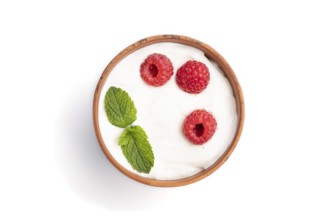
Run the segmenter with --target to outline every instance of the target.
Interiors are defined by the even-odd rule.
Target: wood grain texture
[[[104,153],[109,160],[117,169],[130,178],[137,181],[148,185],[162,187],[170,187],[181,186],[193,183],[207,177],[220,167],[229,157],[235,148],[241,135],[244,123],[245,111],[243,94],[237,78],[232,69],[225,59],[215,50],[206,44],[190,37],[178,35],[156,35],[158,36],[153,36],[142,39],[132,44],[123,50],[116,56],[111,61],[104,70],[96,87],[93,104],[93,117],[94,127],[98,141]],[[107,78],[115,66],[124,58],[135,51],[146,46],[161,42],[169,42],[187,45],[198,49],[204,52],[205,56],[216,63],[223,72],[229,81],[233,90],[236,102],[236,106],[238,119],[237,130],[232,142],[230,145],[220,158],[212,165],[206,169],[192,176],[185,178],[174,180],[157,180],[143,177],[129,171],[119,164],[110,153],[104,142],[99,128],[98,109],[101,90]]]

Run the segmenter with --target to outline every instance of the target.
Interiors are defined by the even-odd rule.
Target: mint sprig
[[[104,103],[107,116],[108,119],[110,123],[118,127],[124,128],[128,126],[133,123],[136,119],[136,109],[132,100],[126,91],[123,90],[119,88],[114,87],[110,87],[106,93]]]
[[[121,135],[119,139],[118,143],[121,147],[122,151],[125,156],[127,160],[136,171],[145,173],[149,173],[154,164],[154,155],[150,144],[148,141],[148,137],[142,127],[138,126],[130,126],[125,129]]]
[[[121,89],[112,86],[108,90],[105,96],[104,103],[106,114],[108,119],[111,124],[118,127],[125,128],[120,137],[118,143],[121,147],[123,154],[134,170],[144,173],[149,173],[151,169],[154,165],[154,155],[146,133],[142,127],[138,126],[134,126],[126,127],[133,123],[137,119],[136,115],[137,111],[133,101],[130,97],[127,92]]]

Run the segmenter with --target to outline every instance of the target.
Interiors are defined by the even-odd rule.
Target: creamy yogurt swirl
[[[173,180],[191,176],[211,166],[225,151],[230,145],[237,129],[237,124],[236,103],[230,83],[219,68],[213,63],[205,57],[203,52],[193,47],[175,43],[170,43],[166,42],[149,45],[134,52],[126,57],[116,65],[108,77],[101,91],[98,111],[100,131],[106,146],[116,161],[128,170],[141,176],[159,180]],[[148,135],[150,143],[153,149],[155,160],[154,166],[149,174],[143,174],[136,172],[126,160],[118,143],[118,139],[123,129],[115,127],[108,122],[104,108],[104,98],[106,92],[111,86],[118,87],[128,92],[133,100],[137,110],[137,120],[132,124],[142,126]],[[202,145],[194,145],[187,140],[183,134],[182,129],[182,125],[186,116],[196,109],[204,109],[212,113],[217,121],[218,125],[217,129],[213,137],[206,143]],[[196,95],[187,93],[183,91],[176,85],[175,78],[176,70],[188,60],[196,60],[205,63],[209,69],[210,73],[210,80],[209,84],[204,91]],[[147,56],[153,53],[160,53],[166,55],[172,62],[174,69],[174,74],[170,80],[164,85],[160,87],[149,86],[141,79],[139,69],[141,64]]]

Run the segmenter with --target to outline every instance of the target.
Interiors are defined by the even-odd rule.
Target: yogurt
[[[130,54],[117,64],[108,77],[101,91],[98,111],[100,131],[106,146],[117,162],[130,171],[144,177],[160,180],[170,180],[179,179],[191,176],[209,167],[222,155],[232,142],[237,128],[237,117],[235,100],[230,83],[219,68],[204,56],[203,52],[195,48],[175,43],[166,42],[149,45]],[[147,134],[155,156],[154,166],[148,174],[139,173],[132,169],[124,156],[118,143],[118,139],[124,129],[109,124],[104,107],[104,99],[106,92],[111,86],[119,87],[127,92],[133,100],[137,111],[137,120],[132,124],[142,126]],[[217,122],[217,130],[209,141],[202,145],[194,145],[187,140],[182,131],[182,127],[185,117],[197,109],[204,109],[212,113]],[[186,93],[177,86],[175,76],[177,69],[189,60],[197,60],[207,65],[210,73],[210,82],[204,91],[197,95]],[[153,53],[160,53],[166,55],[172,62],[174,69],[174,73],[171,79],[164,85],[160,87],[155,87],[147,85],[140,76],[140,66],[147,56]]]

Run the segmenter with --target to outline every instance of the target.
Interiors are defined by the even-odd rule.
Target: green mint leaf
[[[110,87],[106,93],[104,103],[107,116],[107,117],[111,124],[112,124],[118,127],[124,128],[132,124],[136,119],[136,109],[132,100],[126,91],[123,90],[119,88],[114,87]]]
[[[123,153],[127,160],[136,171],[145,173],[149,173],[154,164],[154,156],[151,145],[148,141],[148,137],[142,127],[138,126],[132,126],[126,128],[123,132],[119,138],[118,144],[120,145]]]

